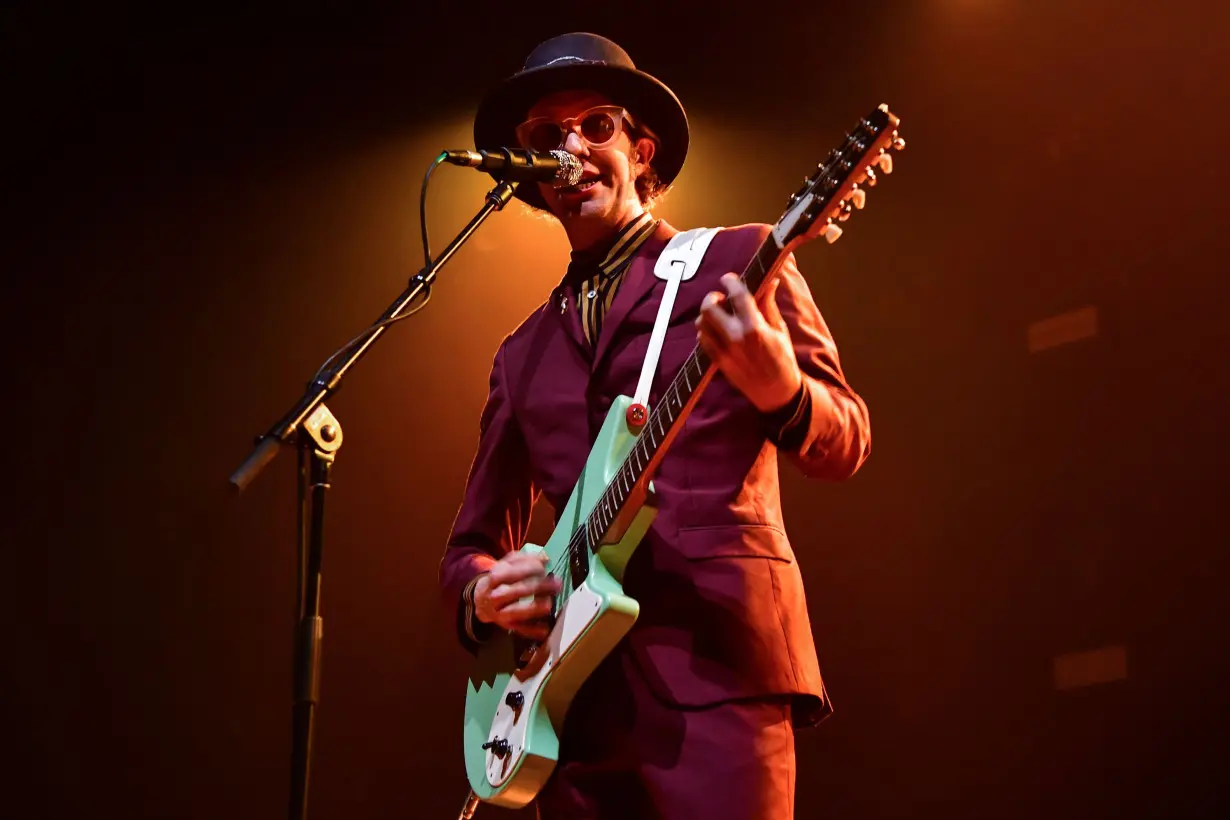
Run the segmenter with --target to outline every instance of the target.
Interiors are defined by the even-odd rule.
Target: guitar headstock
[[[884,104],[864,118],[848,134],[840,147],[831,151],[829,156],[791,197],[786,211],[773,228],[773,234],[780,247],[795,246],[820,236],[830,243],[835,242],[843,231],[838,223],[847,221],[854,211],[864,208],[867,196],[867,188],[875,186],[880,175],[892,174],[893,166],[892,151],[904,149],[905,143],[898,133],[900,121]]]

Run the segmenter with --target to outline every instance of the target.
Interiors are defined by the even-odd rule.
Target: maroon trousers
[[[789,701],[780,699],[729,702],[702,709],[681,709],[661,701],[648,687],[630,655],[616,650],[580,689],[565,722],[558,765],[536,800],[540,820],[649,820],[702,817],[706,820],[793,820],[795,777],[794,739]]]

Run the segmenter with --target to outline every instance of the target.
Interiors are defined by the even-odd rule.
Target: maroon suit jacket
[[[783,524],[779,498],[778,451],[762,414],[718,373],[702,396],[653,477],[659,515],[627,566],[623,587],[641,606],[640,616],[619,651],[632,652],[636,665],[659,696],[681,706],[702,706],[734,698],[795,694],[795,723],[815,724],[831,710],[819,670],[800,572]],[[564,280],[547,301],[505,339],[495,354],[476,456],[439,571],[446,606],[455,614],[465,586],[500,556],[524,543],[533,504],[542,492],[557,512],[565,506],[614,397],[634,391],[665,283],[653,274],[654,262],[676,230],[663,222],[634,257],[603,324],[596,351],[583,338],[574,287]],[[810,416],[801,445],[785,453],[807,476],[837,481],[853,475],[870,453],[868,408],[843,377],[835,344],[791,256],[783,270],[777,303],[790,330],[810,402]],[[746,225],[718,232],[695,277],[680,286],[650,398],[651,408],[696,343],[695,319],[705,293],[721,289],[719,277],[729,271],[741,272],[771,227]]]

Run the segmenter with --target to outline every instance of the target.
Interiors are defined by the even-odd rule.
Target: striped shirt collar
[[[570,274],[576,273],[582,276],[590,276],[595,272],[595,268],[605,277],[619,270],[622,266],[639,248],[642,243],[656,231],[658,223],[648,212],[643,212],[623,226],[612,239],[605,251],[599,248],[572,253],[569,269]]]

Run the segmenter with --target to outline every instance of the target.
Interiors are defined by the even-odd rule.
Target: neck
[[[589,218],[579,215],[570,220],[564,221],[563,225],[573,252],[581,252],[590,250],[611,242],[620,229],[644,213],[644,209],[639,201],[634,201],[620,211],[619,216],[596,218]]]

